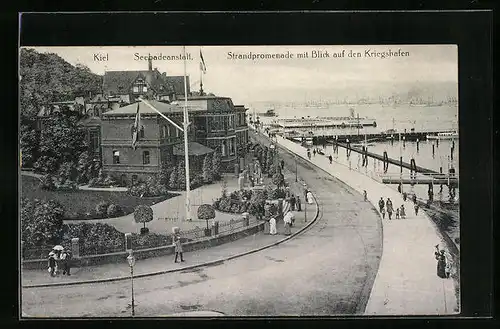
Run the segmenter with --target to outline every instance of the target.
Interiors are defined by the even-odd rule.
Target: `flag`
[[[135,118],[135,121],[132,130],[132,147],[135,151],[136,147],[136,144],[139,138],[140,120],[140,115],[139,108],[140,102],[138,102],[137,105],[137,110]]]
[[[200,60],[201,58],[200,64],[200,68],[203,73],[206,74],[206,67],[203,56],[200,48]]]

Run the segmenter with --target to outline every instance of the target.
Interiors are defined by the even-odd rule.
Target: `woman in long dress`
[[[276,219],[273,217],[269,220],[270,228],[270,234],[272,235],[276,235],[277,233],[276,223]]]
[[[438,251],[435,252],[435,257],[437,261],[437,276],[441,278],[446,278],[446,274],[445,272],[446,266],[446,262],[445,251],[443,250]]]
[[[290,211],[286,213],[283,219],[284,221],[284,230],[285,235],[289,235],[291,234],[291,230],[292,216]]]

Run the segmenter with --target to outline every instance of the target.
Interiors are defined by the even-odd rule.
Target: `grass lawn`
[[[132,213],[135,207],[142,204],[147,205],[152,205],[175,196],[177,194],[169,194],[165,196],[157,197],[142,198],[131,196],[126,192],[102,191],[85,191],[81,190],[71,191],[50,191],[42,190],[39,186],[39,179],[31,176],[21,175],[21,197],[30,199],[49,200],[51,199],[59,202],[64,208],[66,212],[65,217],[68,219],[86,219],[99,218],[95,212],[96,205],[101,201],[105,201],[111,204],[119,205],[123,211],[123,215]]]

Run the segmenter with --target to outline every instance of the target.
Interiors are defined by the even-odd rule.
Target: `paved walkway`
[[[453,279],[440,279],[436,274],[436,261],[434,257],[434,246],[438,244],[444,249],[445,244],[439,233],[425,213],[421,210],[417,217],[414,213],[412,203],[408,201],[403,202],[401,195],[390,187],[376,181],[369,176],[358,172],[338,163],[330,164],[326,156],[317,155],[311,158],[311,162],[361,193],[366,190],[369,201],[377,208],[380,197],[389,198],[393,201],[394,208],[404,204],[408,218],[401,220],[383,220],[383,252],[379,268],[365,312],[369,315],[395,315],[406,314],[410,315],[453,314],[457,313],[457,302],[455,297]],[[297,154],[303,159],[307,159],[306,149],[298,144],[278,136],[276,140],[279,144]]]
[[[279,221],[277,225],[278,234],[274,236],[260,232],[254,235],[221,245],[209,248],[186,253],[185,255],[186,263],[174,263],[172,255],[152,258],[141,260],[137,260],[135,267],[135,274],[138,275],[149,273],[171,270],[218,260],[255,249],[261,248],[285,238],[283,222]],[[130,269],[125,258],[124,262],[119,264],[109,264],[77,268],[72,269],[72,276],[66,276],[50,277],[47,272],[38,270],[22,270],[22,285],[25,286],[65,282],[72,282],[103,279],[121,277],[126,277],[130,275]],[[285,179],[290,182],[290,188],[293,193],[300,193],[302,190],[302,183],[294,181],[295,177],[291,172],[285,171]],[[296,216],[295,224],[292,229],[292,233],[297,231],[304,227],[307,223],[304,222],[304,205],[302,205],[302,212],[295,212]],[[307,218],[310,222],[314,217],[317,207],[308,205],[307,210]]]

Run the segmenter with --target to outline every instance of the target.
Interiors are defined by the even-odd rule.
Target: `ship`
[[[273,107],[272,109],[268,109],[266,112],[260,113],[259,114],[264,117],[275,117],[277,116]]]
[[[427,135],[426,138],[430,140],[445,139],[458,139],[459,137],[458,132],[454,131],[449,131],[451,132],[443,132],[439,133],[436,135]]]

